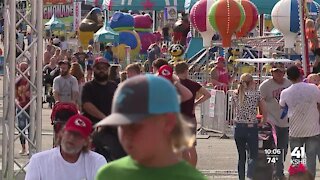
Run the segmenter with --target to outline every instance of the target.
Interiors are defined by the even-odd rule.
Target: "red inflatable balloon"
[[[237,38],[246,36],[246,35],[256,27],[258,19],[258,13],[259,15],[257,8],[253,3],[248,0],[238,0],[238,2],[242,5],[243,9],[244,7],[245,17],[246,15],[244,23],[241,28],[237,33],[236,31],[236,36]]]

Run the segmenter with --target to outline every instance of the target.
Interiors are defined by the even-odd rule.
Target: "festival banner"
[[[60,19],[61,21],[65,23],[66,29],[67,31],[71,31],[73,30],[74,16],[73,18],[74,14],[73,10],[74,8],[73,0],[44,0],[43,12],[43,16],[44,22],[45,23],[49,21],[53,14],[55,14],[56,18]]]
[[[73,31],[77,31],[81,22],[81,2],[76,2],[72,3],[74,4],[74,12],[73,10],[74,14],[73,16],[74,20],[73,27]]]

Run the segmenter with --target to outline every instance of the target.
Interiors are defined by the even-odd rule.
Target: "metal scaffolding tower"
[[[3,15],[5,20],[4,29],[4,56],[5,60],[4,65],[4,76],[3,91],[4,95],[3,100],[3,109],[2,126],[3,130],[2,141],[2,172],[1,177],[5,180],[10,180],[15,179],[19,173],[24,173],[27,163],[24,163],[18,160],[16,156],[17,152],[14,145],[16,140],[18,140],[20,135],[25,136],[29,149],[29,156],[41,150],[41,133],[42,125],[41,121],[42,113],[42,70],[43,48],[43,24],[42,20],[43,14],[43,0],[27,0],[27,6],[23,8],[19,7],[19,0],[5,0]],[[15,101],[15,85],[17,77],[23,77],[27,79],[30,85],[30,101],[25,107],[21,108]],[[16,33],[16,28],[23,24],[30,26],[31,43],[22,48],[17,44]],[[23,113],[30,117],[30,124],[25,128],[20,130],[16,124],[16,117]],[[17,64],[22,61],[27,61],[30,67],[25,72],[21,72],[17,67]],[[16,113],[17,108],[21,109],[20,113]],[[29,106],[30,111],[28,114],[26,110]]]

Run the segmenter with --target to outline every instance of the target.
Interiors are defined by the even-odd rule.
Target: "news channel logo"
[[[291,164],[294,165],[302,164],[306,164],[306,158],[305,147],[295,147],[291,152]]]

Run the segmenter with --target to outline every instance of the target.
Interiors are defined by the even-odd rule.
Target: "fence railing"
[[[234,91],[230,90],[226,92],[221,90],[207,89],[209,90],[211,94],[211,99],[201,104],[200,112],[201,118],[200,124],[201,126],[200,131],[197,133],[202,134],[208,134],[208,132],[211,132],[221,134],[221,136],[225,138],[231,136],[233,136],[233,130],[234,126],[233,122],[234,116],[234,110],[232,105],[231,98],[233,92]]]
[[[209,133],[206,132],[212,132],[221,134],[224,137],[229,136],[233,136],[234,128],[234,121],[235,113],[234,108],[231,101],[232,94],[235,92],[232,90],[237,88],[239,80],[239,74],[232,83],[228,87],[228,92],[225,87],[225,89],[217,87],[218,86],[208,88],[211,94],[211,99],[201,104],[200,112],[201,118],[200,125],[201,123],[201,130],[197,133],[205,135]],[[206,81],[205,80],[205,76],[204,72],[197,72],[193,73],[190,73],[189,76],[192,80],[202,84],[205,86]],[[270,78],[270,76],[261,76],[261,74],[256,74],[252,74],[254,79],[257,84],[257,86],[266,79]]]

